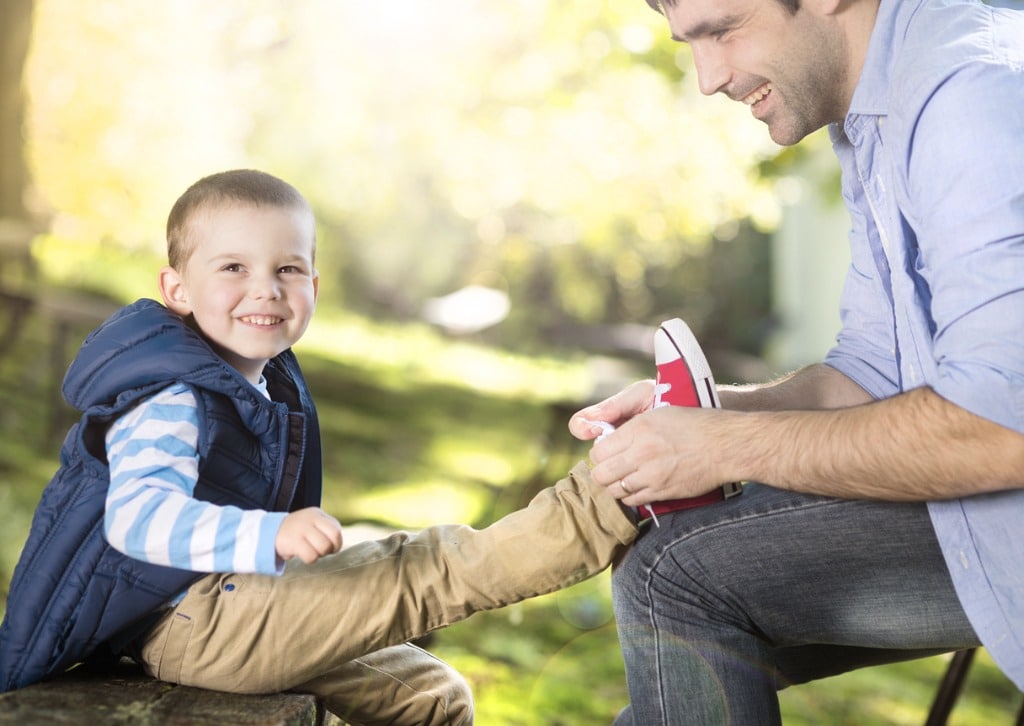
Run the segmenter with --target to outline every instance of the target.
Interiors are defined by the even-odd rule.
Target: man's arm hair
[[[815,364],[798,370],[784,377],[767,384],[720,386],[718,390],[723,407],[729,409],[748,411],[814,410],[846,407],[863,404],[873,400],[871,395],[851,379],[831,366],[823,364]]]

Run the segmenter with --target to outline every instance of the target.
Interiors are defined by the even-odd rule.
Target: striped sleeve
[[[127,556],[150,563],[200,572],[229,572],[279,574],[283,569],[273,545],[285,513],[241,509],[233,506],[219,506],[193,498],[198,475],[198,419],[196,401],[190,389],[177,383],[151,396],[115,421],[107,432],[106,445],[111,479],[106,501],[105,534],[110,545]]]

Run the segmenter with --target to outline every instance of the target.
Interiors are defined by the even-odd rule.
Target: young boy
[[[316,410],[290,347],[303,335],[314,309],[318,289],[313,212],[291,185],[262,172],[240,169],[198,180],[175,204],[167,221],[169,264],[159,272],[159,286],[165,306],[143,299],[119,311],[88,337],[64,379],[64,396],[84,414],[65,439],[60,469],[44,492],[11,585],[6,618],[0,628],[0,691],[18,688],[62,671],[76,662],[130,653],[157,679],[233,692],[304,691],[320,695],[332,712],[354,723],[472,723],[472,697],[458,673],[407,641],[468,616],[560,588],[600,572],[635,537],[636,527],[614,498],[593,483],[584,464],[522,509],[481,530],[447,524],[344,548],[339,522],[321,510],[321,450]]]

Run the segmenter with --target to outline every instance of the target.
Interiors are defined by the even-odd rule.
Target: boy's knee
[[[471,726],[474,721],[474,703],[472,690],[463,676],[453,668],[445,664],[446,671],[443,685],[439,686],[437,695],[440,702],[444,704],[444,713],[441,720],[437,722],[439,726],[443,724],[450,724],[454,726]]]
[[[301,689],[324,697],[328,709],[346,722],[363,726],[382,726],[386,724],[413,724],[431,726],[467,726],[473,724],[474,706],[472,691],[463,676],[444,661],[412,644],[403,644],[367,654],[341,666],[303,685]]]
[[[465,678],[454,668],[445,662],[425,652],[421,651],[429,660],[421,663],[421,668],[417,677],[406,684],[410,692],[406,692],[407,703],[400,718],[396,722],[407,722],[406,717],[415,717],[409,723],[425,724],[431,726],[471,726],[474,721],[474,702],[472,690]]]

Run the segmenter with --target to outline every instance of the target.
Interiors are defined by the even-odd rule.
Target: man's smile
[[[741,99],[743,103],[749,106],[752,106],[761,101],[771,93],[772,89],[772,85],[770,82],[766,82],[751,93]]]

